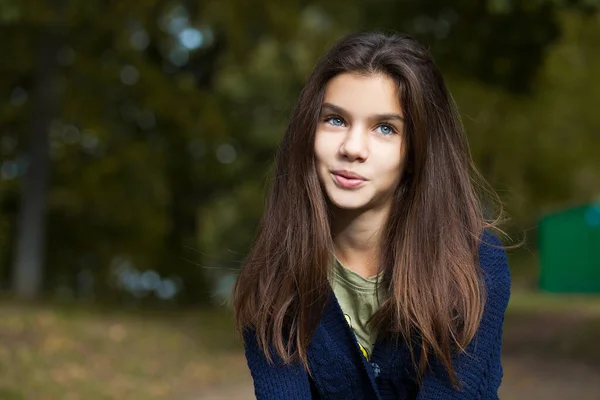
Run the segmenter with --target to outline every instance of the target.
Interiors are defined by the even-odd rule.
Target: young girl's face
[[[391,204],[392,196],[401,178],[404,155],[403,115],[394,81],[383,74],[363,75],[344,73],[331,79],[327,84],[319,121],[316,132],[315,143],[316,166],[319,179],[330,201],[340,209],[364,210],[386,208]]]

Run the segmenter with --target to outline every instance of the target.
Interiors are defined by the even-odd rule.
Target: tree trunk
[[[15,262],[13,266],[13,291],[18,298],[27,299],[33,299],[39,296],[42,288],[44,265],[45,261],[45,243],[47,190],[50,164],[49,153],[49,130],[52,120],[56,117],[58,94],[58,67],[56,59],[59,42],[57,31],[52,27],[48,30],[43,29],[39,32],[35,58],[35,70],[31,109],[31,133],[28,152],[26,173],[23,179],[22,184],[20,207],[17,230]]]

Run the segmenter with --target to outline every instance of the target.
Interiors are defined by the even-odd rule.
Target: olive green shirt
[[[385,299],[385,291],[381,288],[377,292],[377,276],[365,278],[353,271],[342,265],[340,261],[335,256],[332,277],[332,286],[334,293],[349,324],[356,336],[362,352],[365,357],[369,360],[378,333],[368,327],[367,322],[370,318],[378,309]],[[378,282],[381,286],[381,277]]]

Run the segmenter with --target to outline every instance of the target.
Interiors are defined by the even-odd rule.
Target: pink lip
[[[360,175],[346,170],[337,170],[332,172],[335,181],[340,187],[349,189],[358,187],[365,183],[366,179]]]

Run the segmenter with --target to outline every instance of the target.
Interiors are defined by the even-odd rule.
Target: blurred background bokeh
[[[334,40],[351,31],[376,28],[411,33],[428,46],[442,69],[463,116],[475,163],[503,200],[510,220],[502,227],[522,247],[508,252],[514,288],[505,323],[503,399],[600,399],[600,167],[600,15],[596,0],[283,0],[0,0],[0,399],[252,399],[252,388],[239,339],[233,331],[227,297],[261,215],[270,165],[294,101],[316,60]]]

